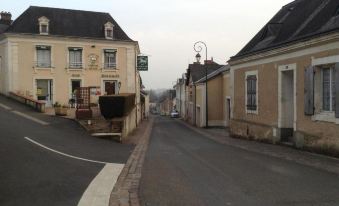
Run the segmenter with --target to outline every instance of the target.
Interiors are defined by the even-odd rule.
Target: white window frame
[[[42,44],[38,44],[40,45],[35,45],[35,68],[40,69],[49,69],[53,68],[52,64],[53,65],[52,61],[53,63],[53,57],[52,46],[50,45]],[[50,48],[49,52],[50,50],[50,65],[48,66],[42,66],[38,65],[38,47],[41,46],[49,47]]]
[[[321,70],[321,101],[321,110],[322,112],[331,113],[335,113],[333,106],[333,89],[332,85],[333,81],[333,74],[334,66],[330,66],[326,67],[322,67]],[[330,71],[330,103],[330,110],[324,110],[324,87],[323,89],[324,83],[324,71],[325,69],[329,69]]]
[[[258,115],[259,113],[259,89],[258,84],[259,86],[258,70],[252,70],[254,71],[249,71],[245,72],[245,108],[246,114],[254,114]],[[247,91],[247,80],[248,76],[256,76],[257,80],[256,81],[256,110],[248,110],[247,105],[248,100]]]
[[[105,26],[105,38],[108,39],[112,40],[114,37],[114,26],[111,22],[107,22],[104,26]],[[111,31],[112,36],[108,36],[108,31]]]
[[[49,33],[49,21],[50,21],[47,17],[43,16],[38,19],[39,23],[39,33],[42,35],[48,35]],[[46,30],[48,31],[44,32],[43,33],[42,29],[43,26],[46,26]]]
[[[113,71],[117,70],[118,60],[118,49],[114,48],[104,48],[102,51],[102,64],[103,64],[102,66],[103,70],[108,71]],[[105,51],[108,50],[113,50],[117,51],[115,53],[115,66],[113,67],[106,67],[105,60]]]
[[[339,124],[339,118],[337,118],[335,117],[335,113],[333,110],[332,112],[328,111],[323,111],[323,95],[322,97],[323,89],[323,74],[322,69],[328,65],[335,64],[339,62],[339,55],[333,55],[335,56],[330,56],[319,58],[313,58],[312,56],[312,66],[314,66],[318,67],[321,71],[321,79],[319,83],[315,82],[316,85],[315,86],[320,83],[320,95],[321,97],[319,101],[320,101],[320,105],[319,103],[320,109],[320,114],[319,112],[312,116],[312,120],[315,121],[319,121],[328,122],[332,123]]]
[[[69,70],[83,70],[84,68],[84,51],[83,47],[75,46],[70,46],[68,47],[67,48],[67,66]],[[71,48],[76,48],[80,50],[81,50],[81,65],[82,66],[76,67],[71,66],[70,57],[70,49],[73,49]],[[80,62],[78,62],[79,63],[80,65]]]

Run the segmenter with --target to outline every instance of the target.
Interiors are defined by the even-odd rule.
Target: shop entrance
[[[51,107],[53,103],[53,80],[47,79],[38,79],[37,81],[36,79],[37,90],[36,92],[37,100],[41,101],[45,101],[47,107]]]
[[[117,93],[116,90],[117,92],[117,81],[104,81],[104,91],[106,95],[113,95]]]

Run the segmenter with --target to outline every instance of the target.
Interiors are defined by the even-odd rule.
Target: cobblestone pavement
[[[135,143],[138,138],[138,142],[133,152],[127,162],[119,177],[117,182],[112,192],[110,202],[110,206],[140,206],[139,197],[138,193],[143,163],[144,162],[145,154],[147,150],[154,119],[152,117],[148,120],[145,120],[139,127],[128,139],[128,143]]]

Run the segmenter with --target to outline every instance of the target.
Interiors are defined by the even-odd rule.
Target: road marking
[[[35,122],[45,126],[48,125],[49,125],[49,123],[38,119],[29,115],[23,113],[18,111],[11,111],[14,113],[20,116]]]
[[[6,110],[12,110],[12,108],[1,103],[0,102],[0,107],[1,107]]]
[[[108,162],[104,162],[100,161],[92,160],[79,157],[78,157],[64,153],[50,148],[31,139],[27,137],[24,137],[24,138],[32,143],[33,143],[45,149],[61,155],[71,158],[84,161],[96,163],[103,164],[109,164]],[[121,164],[116,164],[119,165]]]
[[[120,174],[124,166],[124,164],[106,164],[105,166],[100,172],[92,181],[84,193],[80,200],[78,204],[78,206],[93,206],[91,205],[100,206],[108,206],[109,204],[110,196],[114,186],[115,185]]]

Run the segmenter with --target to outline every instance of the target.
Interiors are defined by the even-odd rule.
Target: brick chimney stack
[[[2,11],[0,14],[0,24],[5,24],[10,25],[12,23],[12,19],[10,18],[12,18],[12,14],[10,12],[6,12]]]

